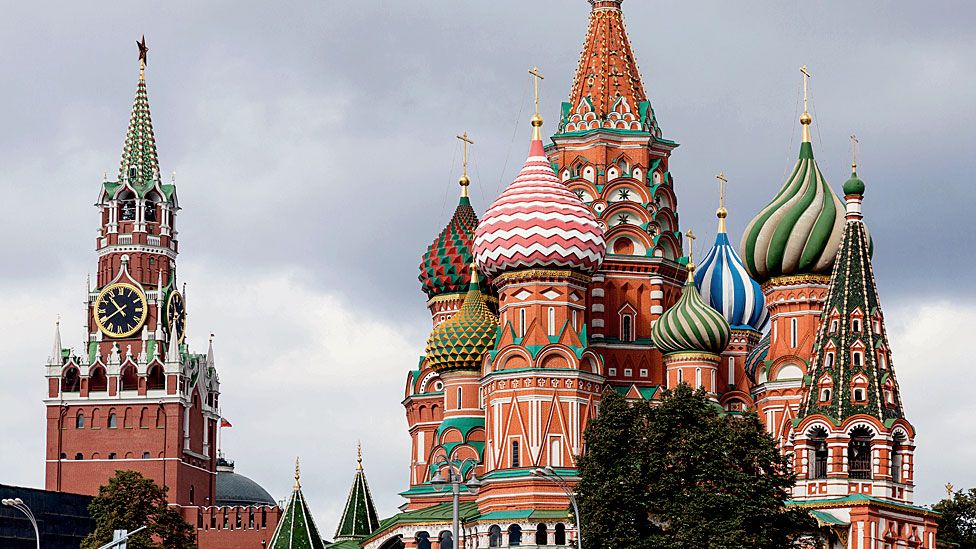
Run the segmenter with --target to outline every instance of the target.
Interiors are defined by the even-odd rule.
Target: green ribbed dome
[[[719,354],[724,351],[729,342],[731,330],[728,322],[724,316],[704,302],[695,285],[693,277],[689,275],[689,279],[684,287],[680,299],[655,322],[651,336],[654,343],[661,352],[666,354],[684,352],[705,352]]]
[[[469,288],[461,308],[450,318],[434,328],[428,340],[425,353],[430,367],[437,371],[464,370],[478,370],[486,353],[493,347],[499,323],[498,319],[485,302],[485,298],[480,288],[477,270],[472,264]]]
[[[844,183],[843,188],[845,196],[859,195],[863,195],[865,191],[865,183],[857,176],[856,169],[852,169],[851,177]]]
[[[789,178],[775,197],[751,222],[744,233],[742,243],[742,258],[750,275],[761,283],[775,277],[805,274],[829,274],[843,235],[845,214],[845,206],[832,190],[822,175],[814,159],[812,146],[807,139],[801,145],[799,158]]]

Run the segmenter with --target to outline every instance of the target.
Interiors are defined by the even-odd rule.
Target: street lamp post
[[[564,491],[569,498],[573,511],[576,525],[577,537],[576,545],[578,549],[582,549],[582,543],[583,537],[580,522],[580,515],[574,490],[567,482],[557,475],[552,466],[544,466],[546,467],[533,469],[530,474],[554,483]]]
[[[11,499],[2,499],[2,504],[17,509],[27,516],[31,523],[34,529],[37,549],[40,549],[40,540],[38,526],[35,517],[27,505],[23,502],[21,498],[13,498]]]
[[[477,461],[471,458],[466,459],[459,464],[452,463],[445,454],[443,456],[447,471],[447,478],[442,474],[440,468],[431,479],[430,483],[435,486],[441,486],[450,485],[453,497],[452,520],[452,541],[454,549],[459,549],[460,545],[459,526],[459,504],[460,488],[463,483],[473,495],[483,484],[474,473],[473,468],[469,479],[465,480],[464,468],[470,463],[477,466]]]

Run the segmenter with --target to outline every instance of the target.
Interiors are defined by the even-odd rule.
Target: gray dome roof
[[[215,497],[217,506],[277,505],[277,503],[267,491],[254,481],[247,477],[233,472],[233,462],[229,462],[229,466],[220,463],[217,471]]]

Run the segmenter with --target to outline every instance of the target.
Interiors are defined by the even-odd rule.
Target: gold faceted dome
[[[450,318],[433,329],[427,343],[426,354],[428,363],[435,371],[468,370],[479,370],[484,357],[494,344],[499,322],[497,316],[490,310],[480,289],[478,272],[476,266],[472,265],[471,283],[461,308]]]

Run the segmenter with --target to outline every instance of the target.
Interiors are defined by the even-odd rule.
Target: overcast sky
[[[85,275],[95,269],[96,199],[103,171],[115,174],[138,74],[135,41],[145,32],[150,49],[147,79],[162,172],[175,171],[181,201],[179,275],[188,284],[189,340],[200,351],[214,332],[224,411],[235,427],[224,430],[224,449],[239,469],[282,499],[290,490],[294,456],[302,456],[305,494],[325,535],[332,536],[354,472],[356,440],[363,440],[367,473],[381,516],[393,514],[407,485],[408,443],[401,400],[406,372],[415,366],[431,324],[416,277],[419,258],[456,206],[460,151],[454,135],[466,130],[477,141],[472,150],[472,201],[480,214],[516,173],[527,153],[531,85],[525,69],[536,64],[543,70],[544,129],[553,132],[560,101],[566,101],[586,28],[589,5],[585,0],[200,2],[0,2],[0,193],[0,355],[3,359],[0,483],[43,486],[45,364],[57,315],[62,315],[65,345],[83,341]],[[714,236],[715,174],[724,169],[729,178],[730,233],[735,241],[748,221],[777,191],[798,154],[801,64],[810,67],[815,155],[824,174],[837,191],[849,173],[849,134],[861,138],[859,173],[868,186],[864,208],[875,242],[876,272],[907,412],[918,430],[916,501],[929,504],[943,496],[943,483],[976,486],[976,427],[970,342],[976,325],[971,222],[976,80],[976,8],[969,2],[710,2],[627,0],[623,7],[642,74],[664,136],[682,144],[671,157],[682,227],[696,229],[700,254]]]

